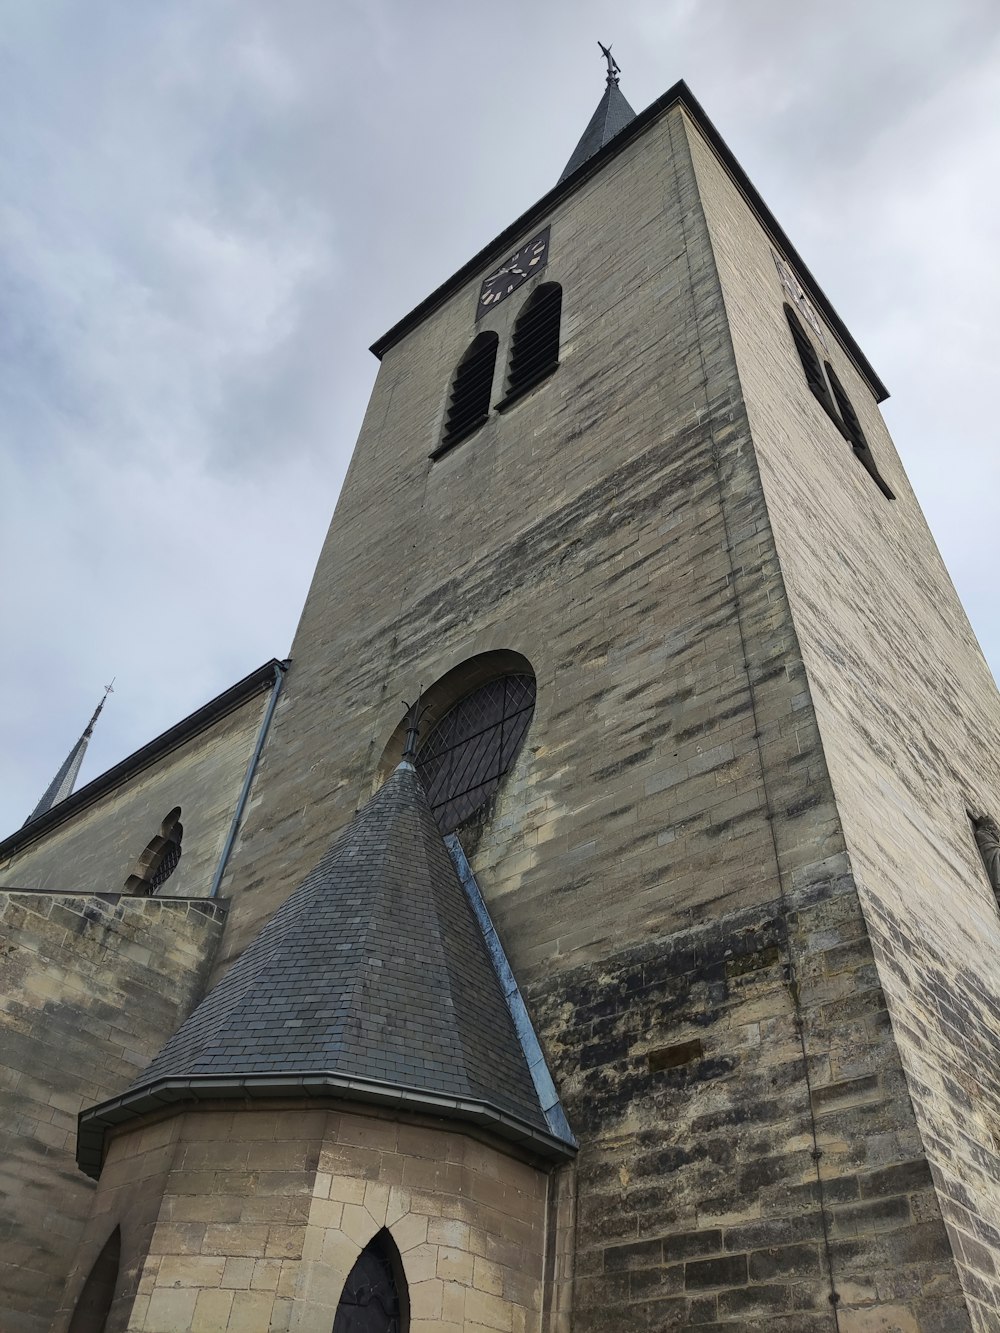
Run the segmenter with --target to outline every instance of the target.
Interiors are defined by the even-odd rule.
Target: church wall
[[[269,697],[264,691],[144,769],[9,857],[0,867],[0,882],[9,887],[119,894],[150,841],[159,834],[162,822],[172,809],[181,806],[183,830],[182,853],[178,866],[159,892],[161,896],[204,896],[208,894]]]
[[[535,987],[529,998],[545,1032],[567,1115],[583,1142],[576,1173],[574,1333],[605,1333],[626,1328],[760,1329],[824,1333],[833,1327],[833,1295],[840,1333],[956,1333],[970,1327],[898,1060],[894,1059],[884,1001],[846,858],[840,857],[771,904],[703,924],[606,960],[597,976],[587,967],[570,972],[561,986]]]
[[[506,648],[525,654],[536,671],[539,702],[524,748],[486,822],[462,837],[581,1137],[574,1330],[620,1328],[623,1303],[633,1323],[710,1316],[724,1326],[828,1327],[834,1295],[859,1333],[885,1314],[930,1331],[941,1310],[961,1307],[886,1021],[884,1001],[843,859],[843,839],[767,516],[716,272],[680,112],[671,113],[553,212],[548,279],[564,284],[562,363],[551,379],[432,466],[452,370],[472,336],[477,278],[387,354],[295,643],[294,661],[232,876],[239,885],[224,958],[233,958],[280,899],[291,891],[368,792],[404,699],[475,653]],[[704,1029],[703,1050],[676,1074],[650,1067],[650,1055],[694,1041]],[[489,316],[504,343],[520,294]],[[630,1244],[646,1246],[639,1276],[623,1278]],[[726,970],[765,939],[761,963]],[[840,1289],[833,1293],[827,1272],[836,1246]],[[676,1152],[656,1148],[677,1127]],[[888,1263],[901,1279],[874,1281]],[[782,1250],[780,1271],[762,1256]]]
[[[4,1067],[0,1093],[0,1305],[4,1333],[48,1333],[61,1289],[84,1232],[95,1184],[75,1162],[77,1113],[85,1107],[120,1093],[153,1057],[199,999],[222,926],[224,907],[220,902],[0,891],[0,986],[4,999],[0,1012],[0,1044]],[[98,1251],[112,1228],[98,1238]]]
[[[808,389],[782,311],[783,298],[767,240],[706,148],[692,136],[773,530],[865,918],[916,1116],[977,1328],[995,1328],[1000,1299],[1000,1197],[997,1187],[1000,1111],[997,1053],[1000,1030],[996,961],[1000,947],[1000,918],[969,827],[967,809],[994,814],[1000,809],[1000,724],[995,687],[897,457],[873,396],[829,331],[829,359],[853,402],[880,469],[898,498],[884,499]]]
[[[128,1310],[115,1310],[116,1326],[144,1333],[308,1331],[331,1329],[344,1283],[362,1249],[381,1228],[388,1228],[401,1255],[409,1297],[411,1333],[462,1333],[473,1327],[505,1333],[527,1333],[539,1329],[547,1189],[546,1173],[453,1130],[345,1112],[302,1109],[300,1102],[281,1109],[192,1111],[114,1137],[95,1202],[93,1238],[70,1283],[57,1332],[65,1328],[76,1295],[93,1257],[114,1225],[145,1227],[148,1255],[126,1282]],[[155,1215],[155,1230],[144,1220]]]

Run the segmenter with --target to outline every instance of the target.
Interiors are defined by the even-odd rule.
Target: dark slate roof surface
[[[610,79],[600,102],[559,179],[560,183],[575,172],[581,165],[602,148],[634,119],[636,114],[622,93],[617,83]]]
[[[404,763],[339,837],[308,876],[132,1087],[134,1091],[165,1079],[323,1073],[488,1104],[545,1135],[547,1127],[521,1047],[479,929],[413,767]]]

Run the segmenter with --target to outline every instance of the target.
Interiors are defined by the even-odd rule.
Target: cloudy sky
[[[604,88],[597,39],[614,42],[626,96],[639,111],[681,76],[687,79],[890,388],[886,418],[994,671],[1000,666],[998,460],[989,388],[997,383],[1000,337],[989,313],[997,295],[1000,138],[1000,9],[995,0],[842,0],[833,6],[776,0],[331,0],[0,0],[0,613],[4,636],[0,754],[0,835],[17,828],[38,799],[112,676],[118,677],[80,778],[89,780],[271,656],[285,656],[376,371],[367,346],[555,182]]]

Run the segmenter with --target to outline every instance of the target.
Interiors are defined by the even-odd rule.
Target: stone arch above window
[[[430,456],[436,458],[480,428],[488,420],[498,343],[497,332],[485,331],[476,336],[457,366],[452,383],[441,442]]]
[[[514,323],[508,366],[506,393],[499,407],[503,408],[527,392],[557,369],[559,365],[562,289],[558,283],[544,283],[537,287],[521,308]]]
[[[399,1252],[388,1230],[383,1228],[366,1245],[346,1279],[333,1324],[333,1333],[406,1333],[409,1328],[409,1313],[406,1284]]]
[[[121,1237],[120,1228],[116,1227],[102,1249],[87,1278],[73,1313],[67,1333],[103,1333],[114,1298],[120,1266],[121,1250]]]
[[[149,896],[155,894],[176,869],[181,857],[183,832],[180,807],[174,807],[162,822],[159,833],[151,840],[139,858],[133,873],[126,880],[124,888],[126,893],[139,896]]]

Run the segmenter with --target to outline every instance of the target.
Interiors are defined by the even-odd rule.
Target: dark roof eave
[[[276,669],[286,670],[290,662],[273,658],[172,727],[68,797],[0,842],[0,858],[10,855],[33,842],[163,756],[178,748],[207,727],[232,712],[274,682]]]
[[[890,394],[764,201],[685,82],[681,79],[641,113],[580,167],[553,188],[369,348],[379,359],[428,315],[443,304],[451,294],[493,260],[502,257],[515,241],[646,130],[667,110],[677,103],[683,106],[723,164],[770,238],[795,270],[800,282],[826,317],[850,357],[880,403]]]
[[[79,1113],[76,1161],[83,1172],[98,1180],[103,1166],[105,1132],[112,1127],[162,1109],[212,1100],[258,1101],[262,1099],[333,1098],[473,1123],[549,1161],[562,1161],[573,1156],[577,1147],[504,1111],[485,1100],[451,1097],[410,1087],[385,1084],[326,1071],[312,1072],[218,1076],[168,1077],[140,1087]]]

